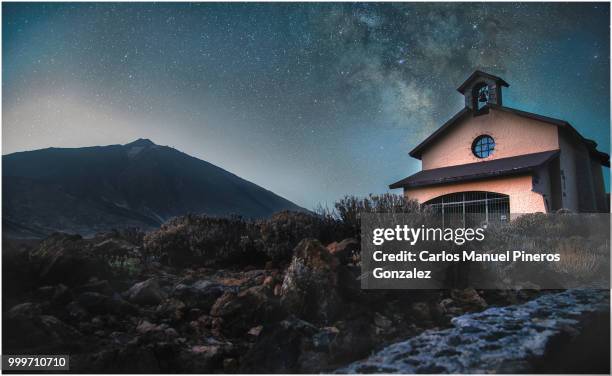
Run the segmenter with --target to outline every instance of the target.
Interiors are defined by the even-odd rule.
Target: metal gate
[[[437,197],[424,203],[423,206],[429,206],[434,212],[442,216],[443,225],[448,226],[462,226],[466,227],[483,223],[502,221],[508,221],[510,212],[509,196],[493,192],[477,191],[462,192],[453,193]]]

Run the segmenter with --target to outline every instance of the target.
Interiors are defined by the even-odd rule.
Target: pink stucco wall
[[[443,195],[451,193],[471,191],[486,191],[509,195],[510,207],[510,213],[523,213],[546,212],[543,195],[532,191],[532,178],[529,174],[525,176],[505,177],[493,179],[435,186],[419,188],[413,188],[405,189],[404,196],[408,199],[416,199],[419,203],[423,203],[433,198]]]
[[[468,118],[462,122],[453,125],[449,131],[423,152],[422,157],[422,166],[423,170],[455,165],[486,161],[519,155],[559,149],[559,138],[556,126],[503,111],[491,108],[488,114]],[[496,143],[495,151],[490,157],[482,159],[473,155],[471,148],[474,138],[483,134],[487,134],[493,137]]]

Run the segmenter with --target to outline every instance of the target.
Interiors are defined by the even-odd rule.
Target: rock
[[[40,305],[35,303],[25,302],[27,303],[22,303],[14,306],[8,311],[6,315],[9,319],[32,318],[40,315],[42,312]]]
[[[332,343],[336,338],[338,336],[339,332],[338,328],[334,327],[325,327],[313,336],[313,345],[316,350],[328,352]]]
[[[97,280],[92,280],[85,284],[75,288],[75,292],[93,292],[98,293],[109,296],[113,294],[114,291],[107,280],[99,280],[95,279]]]
[[[69,318],[70,319],[76,321],[81,321],[85,319],[88,315],[88,312],[81,306],[75,301],[71,301],[66,307],[66,311]]]
[[[344,300],[355,302],[361,305],[377,305],[379,302],[384,300],[385,295],[378,293],[371,293],[366,290],[362,290],[360,280],[361,272],[361,268],[352,266],[347,266],[341,265],[338,269],[338,281],[339,293]]]
[[[445,298],[440,301],[439,304],[442,310],[446,312],[454,303],[453,299],[449,298]]]
[[[103,320],[98,316],[92,318],[91,323],[96,327],[102,327],[104,324]]]
[[[602,322],[609,323],[609,290],[577,289],[555,294],[546,294],[525,304],[490,308],[481,312],[465,314],[451,319],[452,327],[440,330],[432,329],[403,341],[395,343],[370,356],[336,371],[349,374],[382,372],[392,374],[440,373],[459,374],[486,373],[551,373],[568,371],[568,364],[574,364],[573,372],[595,371],[593,365],[576,359],[582,351],[577,350],[576,336],[588,329],[591,318],[599,316],[603,320],[593,326],[601,328]],[[590,332],[582,346],[589,346],[599,337],[606,348],[598,355],[602,361],[600,371],[608,372],[609,368],[609,345],[607,336],[597,336]],[[555,352],[563,348],[566,352],[564,358],[552,356],[547,359],[547,352]],[[569,335],[564,333],[568,325],[572,328]],[[589,348],[591,352],[600,350],[596,347]],[[570,359],[563,365],[565,357]],[[533,368],[537,363],[539,368]]]
[[[294,249],[294,256],[284,278],[281,293],[281,303],[287,311],[307,320],[322,322],[331,322],[341,310],[341,301],[338,291],[338,276],[337,271],[338,261],[319,241],[312,239],[305,239]]]
[[[453,299],[449,298],[445,298],[439,302],[439,309],[441,313],[450,317],[456,316],[461,314],[464,313],[463,309],[459,307],[455,301]]]
[[[327,248],[330,252],[332,254],[338,258],[341,264],[346,264],[352,261],[352,254],[360,252],[360,243],[355,239],[351,238],[347,238],[339,242],[334,242],[328,245]]]
[[[328,353],[320,351],[312,350],[307,350],[300,353],[297,361],[300,373],[308,373],[312,374],[323,371],[324,372],[329,372],[330,368],[330,363],[334,360],[330,358]]]
[[[137,247],[129,241],[122,239],[114,237],[110,237],[94,244],[92,247],[92,251],[108,259],[118,259],[125,258],[136,253]]]
[[[254,327],[249,330],[248,333],[250,335],[255,337],[259,336],[263,328],[263,326],[261,325]]]
[[[238,360],[235,358],[227,358],[223,360],[223,369],[225,373],[234,373],[238,370],[239,366]]]
[[[312,336],[319,331],[314,325],[299,319],[293,315],[285,320],[264,327],[256,343],[240,360],[240,372],[245,373],[294,373],[299,372],[300,368],[298,360],[304,345],[311,340]]]
[[[115,294],[111,297],[95,292],[85,292],[78,295],[76,300],[80,307],[84,308],[87,312],[95,314],[133,314],[137,312],[137,308],[125,301],[117,294]]]
[[[185,315],[186,305],[180,300],[174,298],[170,298],[165,300],[156,307],[156,312],[157,316],[161,319],[168,319],[174,322],[179,321],[183,319]]]
[[[223,319],[219,317],[216,317],[211,319],[210,326],[212,333],[216,336],[221,336],[221,329],[223,325]]]
[[[190,373],[212,373],[223,368],[223,349],[221,344],[208,344],[204,345],[197,345],[193,346],[187,350],[181,351],[180,360],[183,369],[190,370]]]
[[[56,233],[46,239],[35,249],[30,254],[31,261],[37,271],[37,277],[41,282],[53,284],[62,283],[71,286],[87,282],[92,277],[103,279],[111,275],[110,269],[104,259],[92,252],[87,242],[78,235],[71,235]]]
[[[155,279],[149,279],[142,282],[137,283],[130,288],[126,293],[127,298],[132,302],[141,305],[156,305],[160,303],[165,297],[164,291],[163,292]]]
[[[170,373],[171,369],[166,364],[163,360],[163,351],[161,346],[152,345],[146,346],[142,346],[137,343],[131,341],[123,345],[117,345],[109,348],[105,348],[95,353],[88,357],[87,368],[83,371],[89,371],[86,373],[141,373],[145,374]],[[173,364],[174,372],[182,370],[177,364]]]
[[[94,292],[85,292],[77,295],[77,300],[78,304],[86,310],[91,313],[98,314],[103,314],[115,311],[114,310],[114,307],[110,297]]]
[[[36,291],[36,295],[41,299],[47,300],[51,300],[56,287],[52,286],[40,286]]]
[[[263,285],[269,287],[273,287],[275,283],[275,281],[273,277],[271,276],[266,276],[263,282]]]
[[[223,319],[223,330],[234,335],[242,335],[248,331],[255,323],[268,322],[278,319],[281,315],[280,306],[277,298],[274,297],[270,289],[262,285],[249,288],[237,294],[233,292],[225,292],[215,303],[212,307],[210,312],[211,316],[217,317]]]
[[[63,284],[59,284],[55,286],[53,295],[51,299],[52,303],[58,305],[63,305],[68,303],[73,300],[73,294],[67,286]]]
[[[159,330],[158,326],[149,322],[150,321],[142,320],[144,321],[140,322],[136,328],[137,333],[145,334],[150,332],[157,331]]]
[[[371,324],[367,317],[360,315],[350,320],[338,322],[336,326],[338,331],[329,344],[329,351],[330,355],[334,361],[340,364],[357,360],[369,355],[380,339],[380,336],[376,335],[375,329]]]
[[[212,306],[219,297],[226,291],[234,291],[236,290],[214,282],[206,280],[200,280],[190,284],[179,284],[174,287],[174,296],[184,302],[187,307],[192,308],[197,308],[208,312]]]
[[[276,296],[280,296],[282,293],[282,285],[280,284],[276,284],[274,287],[273,294]]]
[[[451,297],[457,305],[464,307],[469,311],[474,311],[481,310],[487,307],[486,301],[477,293],[475,289],[471,288],[465,288],[467,289],[459,290],[455,289],[451,290]]]
[[[431,313],[428,304],[425,302],[416,302],[411,305],[411,309],[410,311],[416,320],[424,321],[428,321],[432,320]]]
[[[165,335],[172,338],[178,337],[178,333],[175,329],[171,328],[168,328],[164,330]]]
[[[50,353],[60,351],[72,352],[79,351],[83,345],[82,336],[76,329],[53,316],[38,314],[38,308],[30,303],[26,303],[13,307],[6,315],[3,319],[3,351],[7,353],[20,354],[33,354]]]
[[[203,354],[216,355],[219,351],[219,346],[203,345],[199,345],[197,346],[193,346],[191,350],[194,353],[199,354]]]
[[[115,331],[115,332],[110,333],[109,338],[111,338],[115,344],[121,345],[125,345],[130,342],[133,338],[133,337],[127,334],[127,333]]]
[[[393,322],[389,319],[381,314],[377,312],[375,315],[374,319],[375,325],[381,328],[386,329],[390,328],[393,324]]]

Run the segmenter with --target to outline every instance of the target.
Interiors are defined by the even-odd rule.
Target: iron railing
[[[487,223],[508,221],[510,212],[509,197],[506,195],[490,192],[476,191],[468,191],[449,194],[437,197],[422,204],[431,208],[433,212],[442,216],[442,224],[445,226],[461,226],[465,227]]]

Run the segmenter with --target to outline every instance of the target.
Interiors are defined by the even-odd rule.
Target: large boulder
[[[105,260],[91,251],[89,244],[78,235],[69,235],[60,233],[56,233],[43,241],[38,248],[34,249],[30,254],[31,261],[35,267],[38,280],[42,283],[49,284],[54,284],[61,283],[71,286],[87,282],[92,277],[96,277],[99,279],[107,279],[110,275],[110,268]]]
[[[125,294],[128,300],[136,304],[143,305],[157,305],[162,302],[166,295],[159,285],[155,279],[149,279],[144,281],[134,284]]]
[[[287,311],[307,320],[319,322],[331,322],[341,310],[341,300],[338,287],[338,259],[329,252],[317,239],[303,239],[294,250],[294,256],[284,278],[281,290],[281,303]]]

